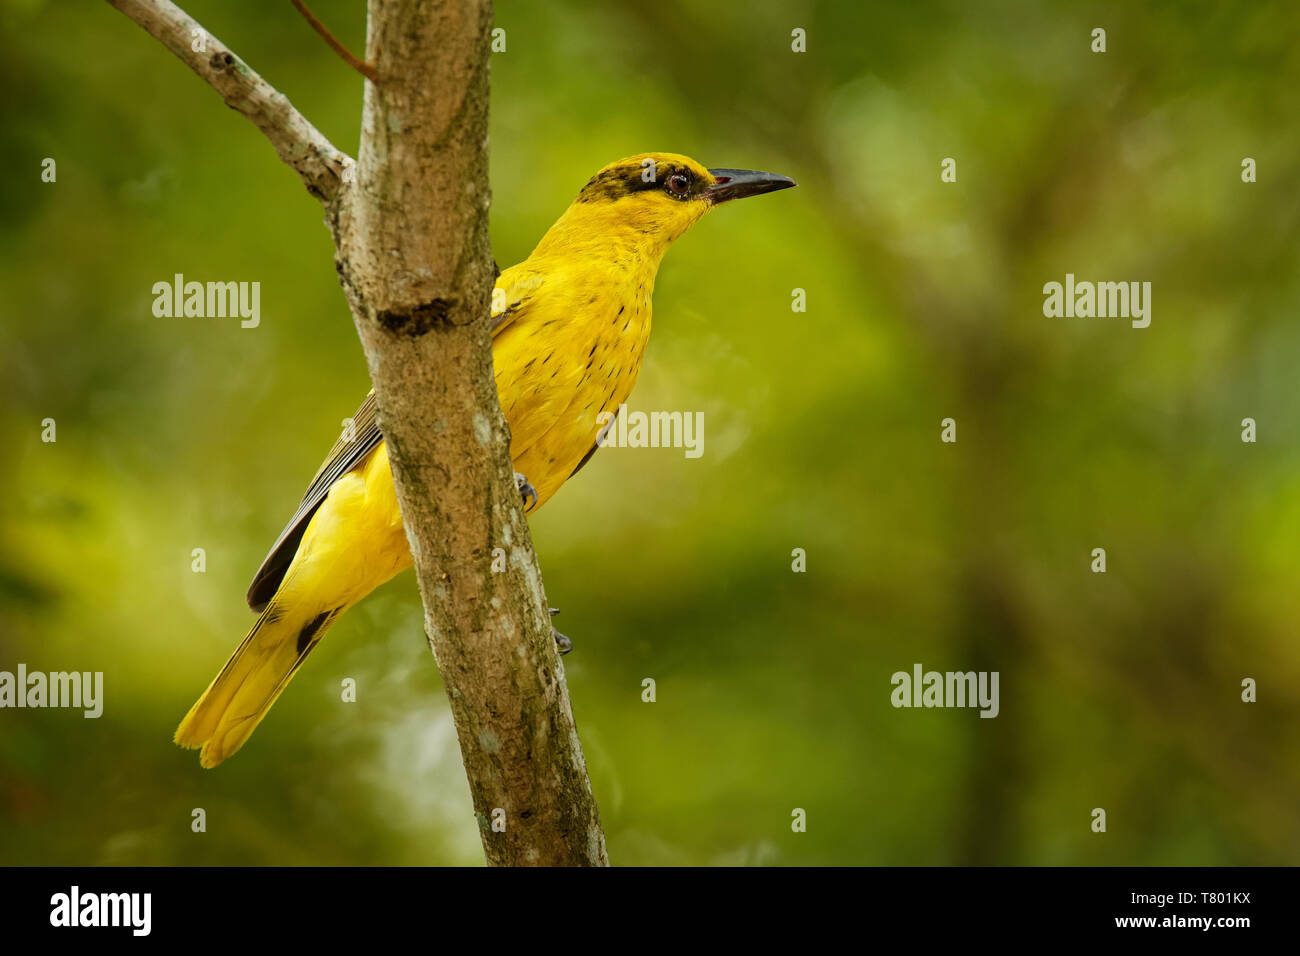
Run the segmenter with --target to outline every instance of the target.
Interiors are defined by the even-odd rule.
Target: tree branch
[[[424,605],[427,635],[448,694],[487,860],[493,865],[608,865],[604,837],[573,718],[541,579],[511,466],[508,427],[499,405],[492,366],[489,300],[496,274],[488,237],[488,63],[492,13],[490,0],[369,0],[367,57],[385,81],[366,84],[356,182],[341,190],[344,155],[336,150],[278,93],[209,35],[207,54],[190,50],[197,24],[167,0],[108,0],[164,43],[261,129],[327,208],[337,250],[336,265],[365,352]],[[506,555],[506,573],[493,573],[494,548]]]
[[[370,0],[366,60],[375,65],[385,82],[366,85],[357,184],[342,201],[337,265],[368,360],[426,613],[426,630],[449,696],[487,857],[491,864],[604,865],[609,860],[573,719],[542,585],[509,456],[509,432],[498,401],[492,363],[488,305],[496,274],[488,237],[488,65],[492,16],[490,0]],[[508,573],[492,571],[493,548],[504,549]]]
[[[180,59],[217,92],[229,106],[247,117],[269,140],[282,160],[296,171],[309,193],[327,205],[336,199],[343,181],[343,170],[352,163],[348,156],[336,148],[280,93],[195,20],[168,0],[107,0],[110,4],[138,24]]]
[[[339,57],[353,69],[373,82],[378,82],[378,74],[372,65],[359,59],[348,50],[310,10],[303,0],[291,0],[292,4],[308,23]]]

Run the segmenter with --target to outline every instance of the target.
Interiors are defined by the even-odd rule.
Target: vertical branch
[[[488,238],[488,59],[492,14],[489,0],[370,0],[366,57],[383,81],[366,84],[357,183],[342,199],[337,265],[366,354],[422,595],[429,641],[446,685],[488,861],[493,864],[601,865],[609,862],[556,650],[540,576],[510,463],[508,429],[499,407],[492,367],[488,304],[496,275]],[[494,548],[507,554],[508,573],[491,572]]]

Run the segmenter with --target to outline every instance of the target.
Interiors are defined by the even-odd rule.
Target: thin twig
[[[317,33],[322,37],[335,53],[351,67],[371,81],[377,83],[379,79],[377,71],[373,65],[358,58],[347,49],[309,9],[303,0],[291,0],[292,4],[302,15]]]
[[[340,192],[344,170],[354,162],[330,143],[287,99],[195,20],[169,0],[107,0],[112,5],[164,45],[216,91],[230,107],[247,117],[269,140],[282,160],[296,172],[310,193],[328,206]]]

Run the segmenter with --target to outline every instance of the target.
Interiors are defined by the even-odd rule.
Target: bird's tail
[[[205,768],[214,767],[233,754],[242,746],[269,710],[303,661],[344,608],[315,613],[283,606],[272,600],[233,655],[179,725],[174,736],[175,743],[186,748],[201,748],[200,763]]]

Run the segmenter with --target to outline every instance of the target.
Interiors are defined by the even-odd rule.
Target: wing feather
[[[246,596],[247,603],[255,611],[261,612],[276,592],[293,560],[309,522],[324,500],[334,482],[362,463],[383,440],[378,424],[375,393],[372,388],[353,418],[353,434],[350,441],[342,434],[312,480],[298,507],[271,548],[254,577]],[[497,287],[505,295],[493,294],[492,335],[497,335],[526,311],[542,281],[541,274],[514,267],[501,275]]]
[[[383,440],[378,426],[375,393],[372,389],[354,416],[351,434],[344,432],[336,442],[311,482],[298,507],[273,545],[254,577],[246,596],[247,603],[255,611],[262,611],[278,589],[296,553],[309,521],[324,500],[334,482],[360,464]]]

